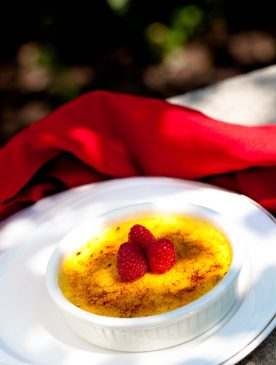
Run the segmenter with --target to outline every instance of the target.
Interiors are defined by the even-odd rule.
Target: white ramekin
[[[167,348],[191,340],[204,333],[220,322],[227,315],[238,299],[237,284],[243,261],[243,248],[242,235],[236,225],[230,222],[219,214],[206,207],[178,202],[165,200],[165,201],[136,204],[114,210],[84,222],[63,239],[50,258],[46,271],[46,285],[51,298],[60,310],[69,326],[78,335],[85,340],[95,345],[110,349],[122,351],[147,351]],[[155,212],[169,212],[193,215],[207,219],[222,231],[228,238],[231,244],[233,256],[229,270],[223,279],[210,291],[202,297],[187,305],[165,313],[146,317],[130,318],[118,318],[102,316],[90,313],[79,308],[65,298],[58,284],[58,273],[62,259],[84,244],[106,226],[120,220]]]

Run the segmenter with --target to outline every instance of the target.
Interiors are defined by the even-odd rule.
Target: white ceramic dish
[[[0,259],[0,363],[11,365],[76,365],[80,364],[107,365],[119,364],[130,365],[158,364],[163,365],[201,365],[236,364],[253,351],[247,360],[265,364],[271,362],[271,352],[274,348],[276,319],[275,313],[276,293],[276,259],[275,250],[276,228],[275,219],[265,210],[247,197],[198,182],[167,178],[151,178],[140,177],[114,180],[80,187],[49,197],[11,217],[0,225],[1,254]],[[236,304],[220,324],[195,339],[171,348],[149,352],[131,353],[107,350],[92,345],[81,339],[67,326],[56,307],[50,299],[45,286],[45,270],[50,257],[58,242],[74,227],[82,222],[88,216],[92,217],[105,211],[126,205],[173,196],[182,201],[208,207],[217,211],[238,224],[245,238],[245,264],[240,277],[238,289],[241,301]]]
[[[171,347],[192,339],[204,333],[215,325],[217,325],[239,299],[237,289],[238,281],[242,266],[243,258],[243,237],[236,226],[225,219],[220,214],[203,206],[180,203],[174,199],[161,199],[151,203],[136,204],[113,210],[93,218],[79,226],[63,239],[54,252],[47,267],[46,274],[46,281],[49,294],[62,313],[66,321],[73,331],[82,338],[91,343],[109,349],[123,351],[151,351]],[[118,318],[101,316],[83,310],[74,305],[65,298],[58,284],[58,278],[60,266],[64,259],[83,247],[90,240],[100,234],[101,230],[125,220],[143,216],[151,216],[159,213],[163,214],[172,213],[193,216],[205,219],[224,232],[230,241],[233,257],[229,270],[222,280],[209,292],[193,302],[180,308],[162,314],[136,318]]]

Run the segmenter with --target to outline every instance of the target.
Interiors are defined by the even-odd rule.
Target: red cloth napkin
[[[147,176],[167,176],[188,179],[198,179],[234,190],[251,197],[273,213],[276,213],[276,125],[257,126],[251,127],[229,124],[212,119],[201,113],[187,108],[173,105],[165,101],[114,93],[98,91],[86,94],[68,103],[41,120],[20,132],[0,150],[0,220],[12,213],[48,195],[83,184],[107,179],[142,175]]]

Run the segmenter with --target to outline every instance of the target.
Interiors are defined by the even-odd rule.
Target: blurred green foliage
[[[179,48],[183,48],[188,41],[193,36],[202,28],[204,15],[201,8],[193,4],[190,4],[173,10],[168,26],[160,22],[156,22],[149,24],[146,28],[146,41],[153,46],[153,53],[157,53],[160,59],[164,58],[172,52]]]
[[[89,90],[102,89],[164,98],[212,83],[225,78],[272,64],[276,62],[276,30],[275,13],[276,3],[269,0],[181,0],[160,1],[154,0],[95,0],[88,2],[81,0],[67,3],[49,0],[41,0],[37,2],[19,2],[11,0],[0,4],[0,132],[4,140],[20,128],[64,102]],[[13,120],[16,120],[14,127],[10,127]]]
[[[107,4],[110,6],[113,11],[119,15],[123,15],[127,12],[128,8],[129,5],[131,0],[106,0]]]

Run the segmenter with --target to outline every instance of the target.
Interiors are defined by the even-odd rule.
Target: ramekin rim
[[[64,248],[71,236],[75,234],[86,226],[88,222],[83,222],[65,236],[54,250],[51,256],[46,269],[46,283],[47,289],[52,299],[60,309],[82,320],[97,326],[103,326],[111,328],[155,327],[170,321],[174,322],[181,318],[190,316],[198,312],[221,296],[227,290],[229,283],[236,279],[241,270],[243,258],[243,243],[237,242],[235,237],[236,233],[235,225],[218,212],[207,207],[197,204],[184,202],[180,203],[186,208],[195,208],[197,212],[204,212],[206,215],[202,217],[209,219],[217,226],[219,226],[228,237],[234,254],[229,270],[218,284],[206,294],[192,302],[184,306],[164,313],[141,317],[125,318],[104,316],[95,314],[84,310],[71,303],[63,294],[58,284],[58,273],[59,265],[66,251]],[[134,209],[140,207],[153,207],[152,202],[145,202],[141,203],[137,203],[114,209],[94,217],[91,220],[98,219],[98,223],[103,223],[118,212],[126,212],[130,209]]]

